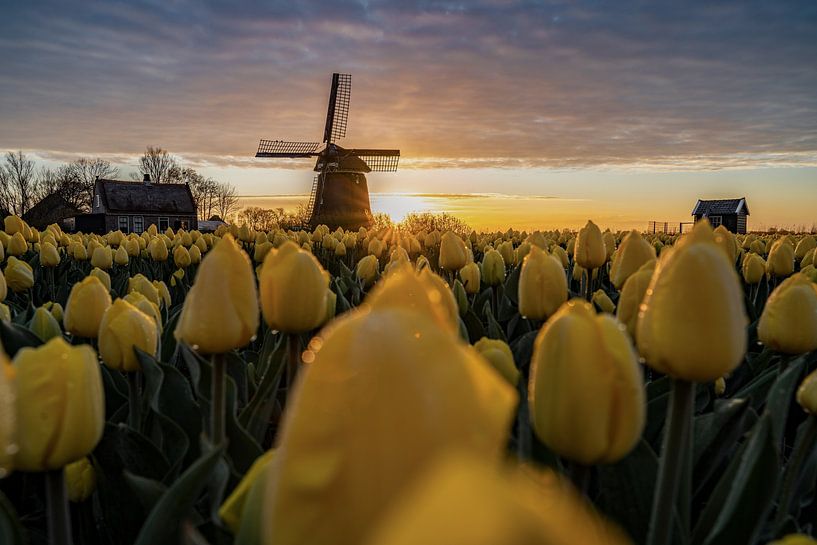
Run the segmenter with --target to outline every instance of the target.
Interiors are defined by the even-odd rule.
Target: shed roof
[[[138,212],[172,214],[194,215],[198,212],[188,184],[149,183],[99,179],[96,184],[97,191],[104,203],[107,211],[112,212]]]
[[[82,213],[80,209],[70,203],[56,191],[48,195],[28,210],[22,217],[29,224],[39,229],[43,229],[49,224],[59,222],[67,218],[75,216]]]
[[[730,199],[702,200],[698,200],[692,212],[692,216],[703,216],[727,214],[734,214],[745,213],[745,215],[750,215],[745,196],[740,198]]]

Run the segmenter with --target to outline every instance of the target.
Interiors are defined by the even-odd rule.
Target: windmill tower
[[[255,157],[276,158],[302,158],[317,157],[314,171],[318,173],[314,178],[308,206],[310,213],[309,225],[313,228],[320,224],[325,224],[332,228],[357,229],[371,224],[372,218],[366,174],[370,172],[396,172],[400,154],[400,150],[372,149],[345,149],[335,143],[340,138],[345,137],[351,90],[351,75],[333,73],[326,123],[322,142],[296,142],[277,140],[261,140]]]

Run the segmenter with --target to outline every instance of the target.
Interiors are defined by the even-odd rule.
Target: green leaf
[[[167,486],[156,480],[138,476],[126,470],[123,473],[123,477],[140,502],[143,508],[147,511],[153,508],[162,496],[167,490]]]
[[[24,529],[19,520],[15,511],[14,507],[4,494],[0,490],[0,542],[4,545],[22,545],[27,543]]]
[[[535,340],[539,332],[538,329],[527,333],[518,338],[510,344],[516,365],[521,371],[529,369],[531,359]]]
[[[13,359],[16,354],[21,348],[30,347],[37,347],[43,344],[42,340],[27,328],[22,325],[10,322],[4,320],[0,320],[0,340],[8,356]]]
[[[787,418],[791,408],[795,404],[794,393],[803,370],[803,358],[801,357],[791,363],[787,369],[781,373],[767,394],[765,407],[764,411],[770,413],[773,436],[778,449],[782,447],[783,439]]]
[[[518,306],[518,290],[519,278],[521,270],[521,265],[513,268],[511,272],[506,279],[504,286],[504,292],[506,297],[516,306]]]
[[[178,542],[179,527],[184,518],[189,515],[193,507],[207,483],[208,478],[223,454],[223,447],[218,447],[205,454],[187,469],[173,485],[162,496],[151,511],[136,540],[134,545],[159,545],[164,544],[171,545]]]
[[[469,310],[462,319],[468,333],[469,340],[472,344],[476,342],[480,339],[485,336],[485,331],[481,322],[473,310]]]
[[[488,325],[488,336],[493,339],[499,339],[508,342],[503,329],[499,323],[498,323],[490,309],[490,306],[486,304],[484,308],[484,314],[486,318]]]
[[[766,412],[754,427],[748,440],[738,456],[734,458],[718,483],[707,503],[693,534],[693,543],[705,545],[729,545],[737,543],[753,543],[771,508],[779,476],[779,457],[774,439],[771,417]]]

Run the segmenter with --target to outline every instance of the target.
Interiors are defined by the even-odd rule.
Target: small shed
[[[706,217],[711,225],[715,227],[722,225],[731,232],[739,234],[745,234],[747,230],[747,217],[750,213],[744,196],[743,198],[708,200],[698,200],[692,212],[695,223]]]
[[[197,228],[197,205],[188,184],[168,183],[153,183],[146,173],[143,182],[135,182],[101,179],[96,179],[91,214],[104,214],[105,232],[120,230],[125,233],[140,233],[146,230],[151,224],[155,224],[160,232],[168,228],[192,230]]]
[[[59,193],[55,192],[48,195],[23,214],[22,219],[26,221],[29,225],[36,228],[41,231],[51,224],[58,223],[62,229],[69,230],[70,219],[82,213],[80,209],[66,201]]]

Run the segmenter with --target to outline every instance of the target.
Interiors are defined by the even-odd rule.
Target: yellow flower
[[[140,253],[141,249],[140,243],[139,241],[143,239],[134,238],[130,238],[125,243],[125,249],[129,258],[132,257],[138,257]]]
[[[610,277],[613,284],[617,289],[621,290],[628,278],[634,273],[645,263],[655,258],[655,249],[650,243],[643,239],[637,231],[634,230],[626,235],[614,256],[611,266],[610,273]]]
[[[141,274],[137,274],[137,275],[128,279],[128,293],[136,291],[142,294],[150,301],[158,306],[159,306],[161,301],[158,289],[154,285],[151,281]]]
[[[380,240],[375,238],[370,241],[367,247],[368,254],[378,258],[380,257],[384,249],[384,244]]]
[[[745,258],[742,265],[742,274],[745,282],[752,285],[757,284],[763,279],[766,265],[762,257],[754,253],[749,253]]]
[[[124,245],[118,247],[114,254],[113,260],[116,264],[120,266],[126,266],[129,262],[129,254]]]
[[[111,282],[110,275],[106,272],[98,268],[93,268],[89,274],[89,276],[93,276],[99,279],[101,283],[105,286],[105,287],[109,292],[111,289]]]
[[[62,336],[62,331],[59,324],[53,315],[48,310],[43,307],[38,307],[33,314],[29,327],[32,332],[45,342],[54,337]]]
[[[742,361],[746,348],[748,319],[745,312],[743,290],[734,267],[715,242],[713,231],[706,220],[697,223],[691,232],[680,239],[672,252],[662,255],[643,300],[637,324],[637,340],[640,353],[652,367],[663,373],[681,379],[699,382],[711,382],[733,370]]]
[[[8,235],[12,235],[25,232],[26,224],[19,216],[15,215],[9,215],[4,218],[4,230]]]
[[[25,471],[41,471],[59,469],[89,454],[101,438],[105,421],[104,393],[99,365],[94,350],[86,345],[72,347],[58,336],[38,348],[21,348],[14,358],[18,428],[17,443],[19,448],[14,459],[15,468]]]
[[[723,377],[719,377],[715,382],[714,387],[715,394],[720,397],[724,394],[726,387],[725,380]]]
[[[800,240],[795,248],[795,257],[798,261],[802,261],[802,260],[808,252],[817,248],[817,240],[812,236],[805,236]]]
[[[195,281],[185,299],[175,332],[176,338],[185,342],[196,350],[205,354],[222,353],[245,346],[256,335],[259,323],[258,314],[258,296],[252,267],[248,256],[238,246],[231,235],[226,235],[204,259],[198,270]]]
[[[161,313],[158,305],[149,300],[138,291],[132,291],[126,295],[123,299],[153,319],[155,323],[158,333],[161,334],[163,329]]]
[[[766,545],[817,545],[817,541],[811,537],[805,534],[789,534],[781,539],[770,542]]]
[[[334,251],[335,256],[339,256],[340,257],[345,256],[347,252],[345,244],[342,242],[340,242],[335,246]]]
[[[630,543],[624,533],[595,512],[574,489],[571,484],[550,470],[537,471],[526,467],[497,467],[471,454],[452,451],[439,457],[423,471],[407,490],[391,500],[387,514],[376,525],[365,545],[450,545],[454,544],[485,545],[623,545]]]
[[[169,290],[165,282],[160,280],[153,280],[151,284],[155,287],[160,298],[160,302],[167,308],[171,307],[172,299]]]
[[[357,278],[363,281],[364,287],[367,289],[373,285],[379,273],[379,262],[374,255],[367,255],[358,262],[355,271]]]
[[[106,270],[111,268],[113,261],[111,251],[109,247],[100,246],[100,247],[95,248],[91,257],[91,265],[100,269]]]
[[[615,313],[616,307],[614,303],[603,289],[598,289],[593,293],[592,298],[592,302],[600,309],[604,312],[611,314]]]
[[[635,351],[620,322],[606,314],[595,314],[591,305],[578,299],[566,303],[549,319],[536,338],[532,355],[528,396],[533,427],[537,436],[557,454],[586,465],[615,462],[628,454],[640,437],[645,423],[645,399],[641,372]]]
[[[254,253],[253,258],[254,262],[259,263],[263,263],[264,260],[269,251],[273,249],[273,245],[271,242],[267,241],[255,245]],[[191,249],[191,259],[192,257],[192,247]],[[200,253],[199,256],[200,259]]]
[[[16,430],[17,426],[14,382],[15,370],[11,365],[2,347],[0,347],[0,479],[8,475],[13,467],[13,453],[16,448]]]
[[[460,269],[459,274],[465,289],[468,294],[474,294],[479,292],[480,286],[480,271],[479,266],[475,263],[468,263]]]
[[[483,337],[474,344],[474,348],[514,387],[518,384],[520,374],[515,364],[512,352],[508,344],[501,340],[490,339],[486,337]]]
[[[626,280],[621,290],[616,311],[617,318],[626,326],[630,335],[634,340],[636,337],[636,330],[639,308],[649,285],[655,268],[656,260],[654,259],[646,263]]]
[[[484,280],[487,285],[494,286],[498,285],[504,282],[505,276],[505,262],[501,254],[497,251],[492,249],[485,252],[482,263],[482,271]]]
[[[736,262],[738,249],[736,240],[734,234],[729,231],[725,226],[721,225],[714,229],[715,241],[724,252],[732,265]]]
[[[1,269],[0,272],[0,302],[4,301],[7,295],[7,285],[4,274]]]
[[[794,270],[794,248],[790,245],[786,239],[779,239],[771,247],[766,265],[767,272],[775,275],[779,277],[785,277],[790,275]]]
[[[315,329],[323,323],[326,315],[326,293],[329,277],[313,254],[300,249],[293,243],[287,242],[275,251],[271,251],[265,259],[259,279],[259,286],[262,314],[270,328],[288,333],[302,333]]]
[[[189,252],[184,246],[180,245],[175,248],[173,252],[173,256],[174,262],[177,268],[183,269],[187,267],[191,264],[191,258]]]
[[[507,264],[512,262],[514,257],[514,247],[512,241],[503,241],[497,249],[503,259],[504,263]]]
[[[50,302],[46,304],[48,309],[54,317],[58,322],[58,323],[62,324],[64,311],[63,307],[58,303],[52,303]]]
[[[68,298],[64,315],[64,324],[66,331],[78,336],[88,338],[96,338],[102,318],[105,312],[111,305],[111,297],[109,292],[97,277],[89,275],[80,282],[74,284]]]
[[[55,267],[59,264],[61,259],[58,251],[55,245],[50,242],[44,242],[40,248],[39,261],[41,266],[46,267]]]
[[[0,303],[0,319],[8,321],[11,320],[11,315],[10,310],[8,306],[2,303]]]
[[[20,256],[28,251],[28,245],[22,233],[18,232],[13,235],[9,241],[8,245],[7,252],[10,256]]]
[[[169,253],[168,249],[163,239],[159,236],[152,238],[148,246],[148,253],[153,261],[162,262],[167,261]]]
[[[94,468],[90,461],[86,456],[77,461],[66,465],[64,469],[64,477],[69,501],[76,503],[88,499],[95,490],[97,482]]]
[[[543,320],[555,312],[567,299],[567,282],[565,272],[559,260],[533,245],[530,252],[524,259],[520,273],[518,289],[519,311],[523,317],[535,320]]]
[[[373,306],[354,310],[333,321],[303,358],[306,362],[285,412],[276,453],[269,468],[263,513],[266,544],[352,545],[362,543],[373,524],[439,453],[455,446],[495,462],[503,455],[517,401],[517,393],[476,351],[422,313],[403,306]],[[404,269],[386,278],[384,282],[409,274]]]
[[[440,243],[439,263],[440,268],[450,271],[456,271],[462,268],[467,262],[467,253],[465,244],[459,236],[449,231],[442,235]]]
[[[157,346],[157,329],[155,319],[123,299],[117,299],[107,310],[103,316],[99,330],[99,352],[103,362],[110,368],[124,372],[139,371],[141,367],[133,348],[137,348],[151,355],[155,354]]]
[[[797,273],[782,282],[771,294],[766,303],[758,324],[758,336],[760,341],[770,348],[788,354],[801,354],[817,349],[817,286],[801,273]]]
[[[33,270],[29,264],[24,261],[20,260],[13,256],[10,256],[7,261],[7,265],[5,271],[5,279],[8,286],[15,292],[21,292],[31,288],[34,284]]]
[[[574,250],[574,261],[586,270],[592,270],[600,267],[606,262],[607,256],[606,249],[600,229],[592,221],[588,221],[585,227],[580,230],[576,239]]]
[[[233,533],[237,535],[241,526],[244,509],[250,490],[259,479],[265,476],[265,471],[273,457],[275,452],[275,449],[271,449],[258,458],[254,462],[230,495],[221,506],[219,510],[219,516],[224,523],[228,526]]]

